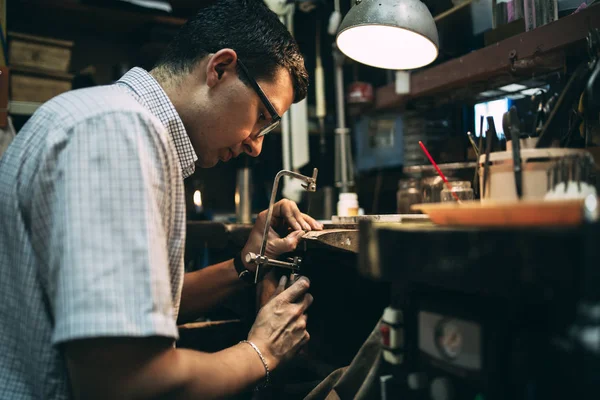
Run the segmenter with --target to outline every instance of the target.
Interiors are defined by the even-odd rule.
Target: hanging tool
[[[321,52],[321,24],[320,20],[317,20],[316,29],[316,41],[315,45],[316,51],[315,84],[316,115],[319,123],[320,139],[320,149],[321,161],[323,162],[327,153],[326,148],[326,140],[325,121],[326,113],[325,90],[324,72],[322,63]]]
[[[475,142],[473,136],[473,134],[469,131],[468,133],[467,131],[467,136],[472,147],[474,151],[474,153],[478,160],[479,156],[479,150],[476,143]]]
[[[556,102],[559,96],[555,93],[549,97],[547,101],[543,98],[541,99],[534,117],[533,131],[531,135],[533,137],[537,137],[541,131]]]
[[[479,155],[479,150],[471,132],[470,131],[466,133],[468,134],[467,135],[470,143],[472,147],[477,161],[476,160],[478,166],[479,161],[480,153]],[[477,193],[477,185],[478,179],[477,172],[478,168],[476,166],[475,171],[475,173],[472,184],[474,194]]]
[[[589,78],[584,93],[586,106],[585,104],[586,115],[596,120],[596,122],[600,121],[600,62],[598,62],[600,47],[600,30],[594,29],[588,34],[588,46],[590,55],[595,61],[595,66]]]
[[[283,170],[278,173],[275,178],[269,204],[261,248],[258,255],[254,253],[250,252],[245,255],[245,259],[246,263],[254,263],[256,266],[255,279],[255,283],[258,283],[260,277],[260,269],[264,266],[276,267],[289,269],[292,271],[289,282],[292,283],[299,277],[299,273],[301,262],[301,258],[295,257],[286,261],[273,260],[265,256],[268,237],[270,231],[273,208],[278,189],[280,179],[284,176],[298,179],[306,182],[301,186],[309,192],[315,192],[317,179],[318,169],[314,168],[312,177],[308,177],[288,170]]]
[[[488,129],[486,133],[486,147],[484,168],[483,183],[483,198],[485,198],[487,186],[487,183],[489,175],[489,162],[490,154],[493,149],[493,144],[495,140],[497,134],[495,128],[493,117],[489,116],[487,118],[488,125]]]
[[[352,158],[350,134],[350,130],[346,125],[344,87],[344,76],[343,65],[345,57],[337,48],[334,42],[333,56],[335,65],[334,69],[335,81],[337,127],[335,130],[335,158],[334,162],[335,182],[336,186],[340,188],[340,193],[347,193],[351,191],[350,188],[354,186],[354,171]]]
[[[512,143],[513,165],[515,179],[516,191],[518,198],[522,199],[522,165],[520,151],[520,123],[516,107],[512,106],[510,109],[508,116],[508,120],[509,124],[508,129],[505,133],[509,131],[512,138]]]
[[[483,153],[483,132],[484,118],[482,114],[480,118],[479,139],[477,149],[478,149],[477,154],[477,161],[473,180],[473,184],[474,192],[478,196],[480,196],[479,177],[479,171],[480,157]]]
[[[596,28],[589,32],[587,37],[588,51],[590,60],[579,65],[570,78],[564,88],[542,129],[536,148],[549,147],[554,140],[562,139],[555,136],[561,131],[556,125],[557,115],[565,115],[569,109],[580,97],[582,92],[588,93],[587,88],[593,91],[594,86],[600,85],[600,83],[594,83],[600,74],[598,70],[598,52],[600,48],[600,34]],[[590,100],[586,101],[586,106],[589,104],[593,109],[593,103],[597,102],[600,108],[600,100],[595,100],[600,97],[597,92],[590,95]]]
[[[479,137],[478,147],[480,156],[482,154],[484,150],[483,145],[483,138],[484,130],[483,132],[484,122],[484,117],[482,114],[480,117]]]

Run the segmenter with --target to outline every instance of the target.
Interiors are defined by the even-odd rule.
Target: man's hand
[[[267,360],[268,368],[273,369],[283,361],[287,360],[297,353],[300,348],[309,341],[310,336],[306,329],[307,319],[305,312],[312,303],[313,299],[311,294],[307,293],[310,283],[306,277],[302,277],[285,290],[287,278],[283,276],[272,299],[261,309],[248,335],[248,339],[257,345]]]
[[[309,216],[300,212],[296,204],[292,201],[284,199],[274,204],[271,224],[271,228],[269,232],[265,254],[269,258],[276,258],[280,255],[294,250],[305,231],[320,230],[324,226]],[[259,255],[267,216],[267,209],[258,215],[256,222],[251,232],[248,240],[242,251],[242,260],[245,267],[253,272],[255,271],[255,265],[252,263],[248,264],[245,260],[245,256],[249,251]],[[286,226],[294,231],[283,238],[275,231],[276,228]]]

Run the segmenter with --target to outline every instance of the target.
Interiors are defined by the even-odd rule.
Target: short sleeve
[[[125,336],[133,337],[162,336],[177,339],[177,331],[169,276],[166,232],[162,215],[169,201],[165,197],[165,164],[168,160],[156,138],[157,123],[144,115],[133,112],[115,112],[83,121],[68,131],[62,148],[55,149],[56,164],[46,174],[47,184],[42,186],[49,189],[36,205],[49,214],[48,239],[48,293],[54,319],[53,344],[84,338]]]

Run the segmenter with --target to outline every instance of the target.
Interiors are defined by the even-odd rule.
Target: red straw
[[[439,175],[445,183],[448,189],[451,193],[457,202],[461,202],[460,201],[457,195],[453,190],[452,192],[452,187],[449,182],[436,163],[424,145],[420,140],[419,144],[423,151],[430,161],[438,173]]]

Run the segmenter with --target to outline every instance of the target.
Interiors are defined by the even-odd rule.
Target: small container
[[[566,157],[581,156],[590,157],[590,153],[583,149],[551,148],[531,149],[525,148],[520,151],[522,166],[522,200],[543,200],[548,191],[547,182],[547,171],[554,166],[556,162]],[[489,174],[486,184],[485,197],[483,197],[483,182],[485,154],[481,155],[479,161],[479,185],[482,194],[481,201],[518,201],[516,190],[512,151],[491,152],[489,162]]]
[[[418,180],[414,179],[408,179],[404,180],[400,180],[398,184],[399,188],[397,192],[397,214],[408,214],[419,213],[419,211],[415,211],[410,208],[412,204],[418,204],[423,202],[423,198],[419,186]]]
[[[422,203],[439,203],[440,201],[441,191],[444,187],[444,183],[442,179],[439,176],[427,177],[421,180]]]
[[[523,0],[492,0],[493,24],[493,28],[495,29],[503,25],[519,19],[523,18],[523,8],[524,10]]]
[[[358,198],[356,193],[339,193],[339,200],[337,204],[337,216],[359,216],[359,207]]]
[[[473,190],[471,187],[471,182],[467,181],[450,182],[451,190],[446,187],[441,191],[441,202],[456,202],[456,198],[454,197],[453,192],[458,198],[458,200],[463,201],[473,200],[474,198]]]

